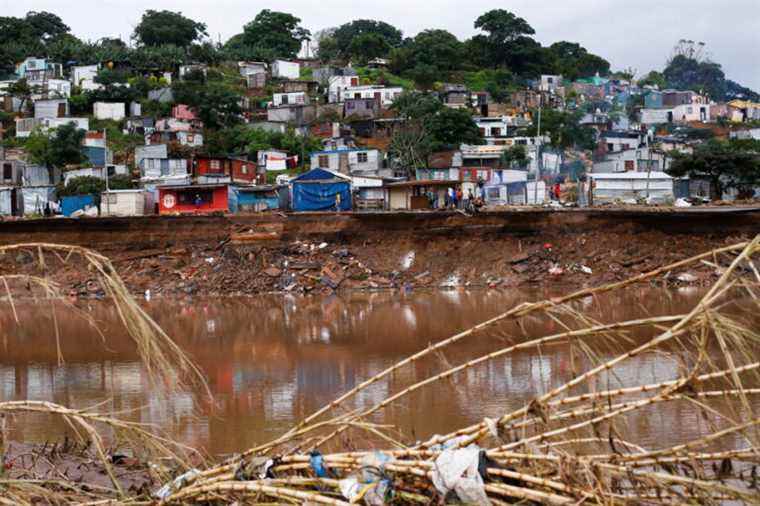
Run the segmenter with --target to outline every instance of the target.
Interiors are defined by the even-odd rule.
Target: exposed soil
[[[94,247],[110,257],[133,293],[156,296],[197,295],[235,296],[280,291],[297,292],[363,289],[404,289],[460,286],[502,288],[532,284],[551,283],[577,288],[624,279],[714,248],[752,238],[758,229],[755,217],[680,215],[666,218],[646,213],[591,215],[554,213],[533,215],[515,213],[498,219],[489,216],[472,219],[456,214],[444,216],[411,217],[405,222],[397,216],[368,218],[357,225],[356,217],[305,216],[221,222],[194,220],[188,230],[185,222],[145,222],[145,240],[138,240],[140,229],[132,222],[128,241],[108,240]],[[46,272],[74,297],[99,297],[102,293],[93,275],[74,262],[51,258],[46,261]],[[9,253],[0,264],[0,274],[39,272],[35,251]],[[721,272],[719,266],[704,264],[687,272],[672,272],[666,278],[670,284],[706,284]],[[156,233],[157,226],[167,229],[165,233]],[[36,239],[24,236],[23,241]]]

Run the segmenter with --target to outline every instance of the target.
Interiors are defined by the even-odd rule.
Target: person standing
[[[556,182],[554,186],[554,192],[556,200],[561,203],[561,186],[559,182]]]
[[[340,212],[341,210],[341,197],[340,192],[337,192],[335,198],[335,210],[336,212]]]

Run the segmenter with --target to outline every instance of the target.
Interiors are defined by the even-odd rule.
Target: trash
[[[323,478],[329,476],[323,462],[323,457],[321,453],[317,451],[312,451],[310,454],[310,464],[313,470],[317,477]]]
[[[401,261],[401,263],[402,269],[406,271],[406,270],[410,269],[413,264],[415,260],[416,255],[415,251],[409,251],[409,252],[405,254]]]
[[[342,495],[352,503],[353,503],[360,499],[360,495],[363,488],[354,474],[348,477],[339,481],[339,488]]]
[[[515,255],[509,260],[510,265],[511,264],[517,264],[522,263],[530,259],[531,255],[527,253],[519,253]],[[550,244],[549,246],[549,250],[551,248]]]
[[[201,474],[198,469],[191,469],[173,480],[172,482],[166,484],[153,494],[158,499],[164,500],[174,493],[178,491],[185,486],[187,482]]]
[[[581,265],[579,268],[581,272],[582,272],[589,275],[593,274],[593,273],[592,269],[584,265]]]
[[[329,245],[325,242],[321,242],[323,243],[319,244],[318,249],[322,250],[323,249],[327,247]]]
[[[682,282],[685,283],[692,283],[697,282],[699,278],[695,275],[691,273],[687,272],[685,273],[679,274],[676,278],[677,280]]]
[[[488,505],[490,502],[485,492],[483,480],[479,472],[480,455],[481,451],[477,445],[471,445],[466,448],[456,449],[449,449],[442,452],[435,461],[432,473],[432,481],[439,493],[444,496],[453,490],[462,502],[467,504]]]
[[[206,257],[204,261],[209,264],[213,264],[215,261],[214,257]]]
[[[146,301],[149,302],[151,301],[152,294],[150,289],[146,289],[144,295]]]
[[[274,478],[271,470],[275,465],[275,459],[267,457],[254,457],[248,461],[242,460],[235,473],[235,479],[239,481],[248,481],[260,479]]]
[[[548,273],[553,276],[559,276],[563,274],[564,274],[564,270],[556,264],[554,264],[549,268]]]
[[[674,207],[680,207],[678,208],[692,207],[692,204],[686,200],[682,198],[680,198],[675,201]]]

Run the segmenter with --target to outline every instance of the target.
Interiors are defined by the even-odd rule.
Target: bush
[[[105,181],[99,178],[92,176],[81,176],[70,179],[65,186],[61,183],[58,188],[58,196],[89,195],[87,194],[99,196],[106,188]]]

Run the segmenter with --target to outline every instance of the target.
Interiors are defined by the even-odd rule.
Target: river
[[[167,399],[148,382],[128,337],[118,324],[115,309],[103,302],[81,302],[77,304],[97,320],[99,329],[110,338],[106,343],[86,321],[72,312],[57,311],[63,360],[60,364],[49,303],[22,302],[16,306],[21,323],[16,325],[8,304],[0,306],[0,400],[22,399],[45,400],[80,409],[101,403],[100,411],[119,411],[126,418],[156,425],[180,441],[215,454],[234,452],[277,436],[303,417],[370,376],[418,350],[525,301],[542,299],[553,294],[546,291],[463,291],[350,293],[338,295],[290,296],[286,295],[210,300],[156,300],[142,303],[151,315],[199,363],[215,396],[213,405],[194,392],[178,392]],[[568,343],[508,355],[466,371],[451,381],[438,383],[401,400],[378,415],[375,420],[396,425],[407,442],[425,438],[522,406],[527,400],[571,378],[572,364]],[[443,369],[445,363],[457,364],[524,339],[523,335],[558,332],[560,327],[550,319],[528,318],[523,329],[514,324],[503,325],[447,349],[444,355],[420,361],[361,392],[353,406],[369,406],[411,383]],[[701,296],[698,290],[671,291],[638,286],[619,293],[582,301],[581,307],[586,315],[604,321],[619,321],[646,315],[677,314],[691,308]],[[631,417],[639,445],[652,446],[670,445],[708,429],[694,412],[678,403],[669,403],[656,410],[642,410]],[[662,353],[641,356],[619,368],[610,384],[640,384],[671,379],[677,371],[678,359]],[[66,429],[64,422],[47,415],[29,415],[12,429],[11,439],[38,442],[57,439]],[[612,356],[612,351],[601,349],[599,354]]]

